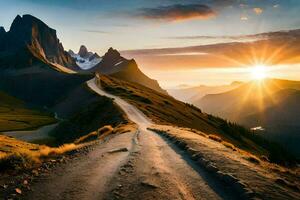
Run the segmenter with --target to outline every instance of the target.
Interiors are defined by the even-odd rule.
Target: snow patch
[[[93,60],[89,60],[89,58],[83,58],[79,55],[78,54],[75,54],[71,55],[71,56],[76,59],[76,64],[83,70],[87,70],[92,68],[97,65],[97,64],[101,62],[102,58],[94,58]]]
[[[124,62],[122,61],[119,62],[113,65],[115,66],[119,65]]]

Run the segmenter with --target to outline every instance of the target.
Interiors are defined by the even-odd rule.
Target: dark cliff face
[[[4,43],[4,38],[6,34],[6,32],[4,28],[5,27],[1,27],[0,25],[0,52],[3,47],[2,48],[2,44]]]
[[[76,66],[75,62],[68,53],[64,51],[64,49],[62,45],[57,37],[55,30],[49,27],[42,21],[30,15],[23,15],[23,17],[18,15],[14,20],[11,26],[9,31],[5,35],[5,40],[0,47],[0,51],[10,52],[9,54],[17,53],[19,54],[23,51],[27,50],[32,51],[34,55],[38,55],[47,60],[51,62],[60,64],[67,67]],[[0,37],[2,35],[0,32]]]
[[[6,33],[6,32],[4,28],[5,27],[1,27],[0,25],[0,40]]]

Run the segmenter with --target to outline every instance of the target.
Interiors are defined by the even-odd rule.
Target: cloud
[[[263,13],[263,9],[258,7],[254,8],[253,7],[253,12],[257,14],[258,15],[262,14]]]
[[[90,30],[82,30],[82,31],[91,33],[102,34],[107,34],[111,33],[107,31],[96,30],[92,30],[88,29]]]
[[[173,5],[165,6],[161,6],[154,8],[145,8],[141,9],[137,16],[146,19],[162,21],[182,21],[196,19],[208,19],[216,16],[216,14],[209,6],[201,4],[177,4]]]
[[[295,30],[271,32],[245,36],[232,36],[233,38],[240,37],[260,38],[259,40],[248,42],[234,42],[205,45],[185,47],[175,48],[153,49],[122,51],[121,54],[126,57],[130,58],[134,58],[145,68],[153,70],[170,69],[189,69],[210,68],[214,68],[247,66],[251,66],[255,60],[261,61],[267,65],[288,64],[293,64],[300,63],[300,29]],[[206,38],[211,36],[202,36]]]

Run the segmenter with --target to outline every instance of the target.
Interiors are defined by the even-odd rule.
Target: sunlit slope
[[[192,128],[202,131],[207,134],[215,134],[232,143],[240,148],[258,155],[266,155],[270,157],[272,161],[277,162],[290,159],[282,149],[281,147],[265,140],[259,136],[255,136],[242,127],[228,122],[224,120],[202,112],[202,111],[194,106],[179,101],[168,95],[165,95],[138,84],[123,81],[108,76],[100,75],[100,83],[102,88],[106,91],[122,98],[138,108],[152,120],[155,124],[165,124],[178,126]]]

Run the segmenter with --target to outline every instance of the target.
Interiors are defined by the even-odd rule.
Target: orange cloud
[[[162,6],[155,8],[146,8],[142,9],[140,13],[137,16],[147,19],[163,21],[182,21],[196,19],[208,19],[216,16],[216,13],[209,7],[205,5],[199,4],[192,4],[184,5],[180,4],[176,4],[174,5],[166,6]]]
[[[293,64],[300,63],[300,29],[295,30],[272,32],[246,36],[245,37],[257,38],[259,40],[248,42],[240,42],[224,43],[187,47],[175,48],[153,49],[123,51],[122,55],[129,58],[135,58],[144,68],[161,70],[159,69],[188,69],[211,68],[236,67],[253,65],[253,63],[263,63],[270,66],[280,64]]]

